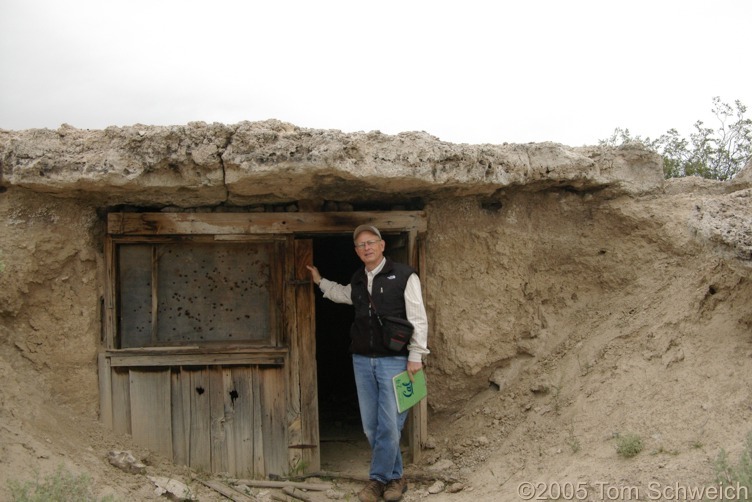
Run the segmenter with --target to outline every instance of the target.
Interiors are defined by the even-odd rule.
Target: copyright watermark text
[[[663,502],[678,501],[698,501],[745,500],[749,498],[748,488],[739,484],[689,485],[679,483],[669,484],[654,482],[650,482],[643,486],[634,486],[620,485],[604,482],[570,482],[523,482],[518,484],[517,493],[520,499],[527,501],[552,500],[565,501],[569,500],[582,501],[590,500],[601,501],[659,501]]]

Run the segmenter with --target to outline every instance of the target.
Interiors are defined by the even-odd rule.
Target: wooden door
[[[411,409],[407,424],[406,430],[410,461],[417,462],[421,458],[422,452],[422,446],[426,443],[428,434],[427,419],[428,414],[427,409],[427,400],[424,399]],[[413,230],[405,233],[407,237],[407,263],[416,270],[421,281],[421,287],[423,291],[423,297],[425,303],[426,295],[425,260],[425,252],[424,239],[418,235],[418,231]]]
[[[313,244],[311,239],[295,239],[292,247],[294,251],[291,283],[294,291],[294,324],[290,346],[289,371],[290,386],[291,420],[289,424],[290,444],[290,465],[292,470],[315,471],[320,470],[320,448],[315,329],[315,301],[313,284],[306,266],[313,263]]]

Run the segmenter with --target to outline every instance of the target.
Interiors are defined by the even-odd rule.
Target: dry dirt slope
[[[701,192],[696,194],[677,189],[675,194],[647,200],[621,199],[604,208],[615,237],[622,231],[635,237],[619,240],[621,247],[610,266],[625,269],[599,278],[586,277],[587,267],[569,264],[564,272],[554,263],[537,278],[556,287],[585,282],[577,295],[546,305],[546,336],[535,357],[522,354],[489,372],[494,383],[463,406],[435,414],[430,421],[435,449],[428,451],[425,468],[435,467],[465,480],[465,489],[459,493],[428,495],[427,486],[414,485],[407,500],[521,500],[516,491],[520,483],[585,483],[590,500],[610,500],[600,490],[638,489],[646,501],[648,486],[701,485],[713,480],[713,461],[722,447],[735,457],[752,425],[752,274],[749,255],[752,190],[741,190],[732,196]],[[43,362],[26,360],[12,344],[2,343],[0,353],[0,500],[8,499],[7,479],[22,480],[54,471],[61,463],[73,472],[91,475],[98,495],[112,494],[122,500],[147,500],[155,498],[146,477],[124,474],[109,466],[104,458],[110,449],[129,449],[150,463],[149,472],[189,480],[190,472],[170,465],[102,429],[87,407],[75,404],[77,390],[54,384],[62,378]],[[615,453],[616,435],[637,434],[644,440],[644,451],[626,460]],[[202,500],[220,500],[215,494],[193,485]],[[5,326],[0,326],[2,340],[14,339]],[[742,242],[727,237],[738,227]],[[711,221],[726,221],[726,227],[714,227]]]
[[[535,357],[521,357],[498,369],[491,378],[501,390],[488,389],[462,410],[434,420],[438,459],[450,459],[468,482],[469,488],[447,500],[521,500],[516,491],[522,482],[542,483],[541,487],[582,482],[592,500],[625,499],[638,492],[642,500],[671,493],[672,486],[703,487],[714,480],[714,461],[722,447],[736,459],[746,435],[752,431],[752,288],[749,247],[752,242],[752,200],[747,190],[722,201],[712,196],[681,193],[648,201],[619,200],[599,209],[607,214],[612,242],[618,254],[606,274],[603,270],[570,268],[581,285],[578,296],[546,304],[546,347]],[[706,225],[720,210],[731,227],[742,228],[731,247],[717,245]],[[616,454],[617,435],[636,434],[643,439],[644,451],[628,460]],[[572,288],[578,286],[554,271],[565,261],[561,258],[547,274],[547,283]],[[727,228],[717,234],[731,236],[735,231]]]

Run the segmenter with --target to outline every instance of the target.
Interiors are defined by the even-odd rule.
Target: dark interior
[[[362,430],[349,346],[349,330],[354,317],[352,305],[338,304],[323,298],[320,288],[316,287],[315,319],[320,433],[322,466],[344,469],[356,466],[363,453],[369,451],[365,436]],[[363,265],[354,250],[352,235],[347,234],[313,237],[313,250],[314,262],[323,277],[341,284],[348,284],[354,272]],[[386,245],[385,255],[397,261],[406,262],[406,238],[403,234],[383,235]],[[368,455],[365,459],[367,467]]]
[[[320,288],[316,287],[316,341],[320,432],[322,441],[333,441],[355,439],[363,435],[357,401],[357,396],[349,351],[349,331],[353,318],[353,309],[351,305],[339,304],[323,298]],[[348,284],[353,273],[362,264],[355,252],[351,235],[340,235],[313,238],[314,261],[323,277],[341,284]]]

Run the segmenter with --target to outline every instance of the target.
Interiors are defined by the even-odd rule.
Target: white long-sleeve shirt
[[[414,328],[413,334],[408,347],[408,360],[414,362],[422,362],[424,356],[430,353],[427,347],[427,339],[428,323],[419,278],[414,272],[408,279],[405,290],[404,296],[407,318],[412,324]],[[322,278],[319,285],[324,297],[336,303],[352,305],[350,284],[344,285]],[[383,268],[386,262],[385,257],[379,265],[371,271],[366,270],[368,292],[371,293],[374,278]]]

